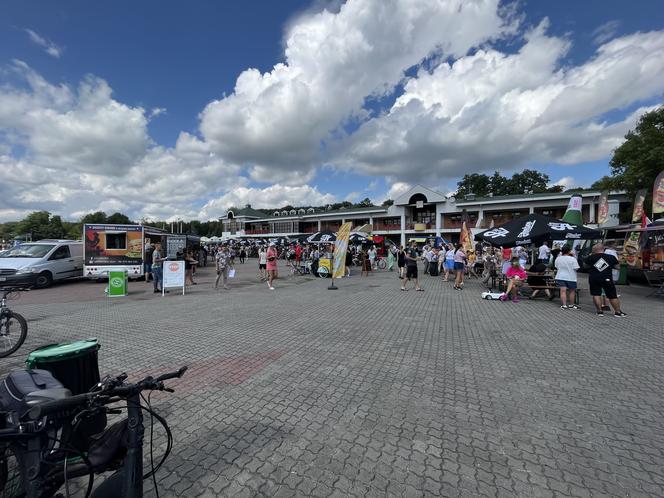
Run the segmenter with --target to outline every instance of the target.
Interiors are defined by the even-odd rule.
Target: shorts
[[[576,289],[577,287],[577,282],[572,281],[560,280],[556,280],[556,282],[560,288],[566,288],[572,290]]]
[[[152,264],[148,263],[145,263],[145,273],[151,273],[152,271]]]
[[[603,291],[608,299],[617,299],[617,291],[614,282],[610,279],[589,279],[589,283],[590,293],[593,296],[601,296]]]
[[[446,270],[453,270],[454,268],[454,261],[452,260],[446,260],[444,265]]]
[[[464,263],[460,262],[454,262],[454,270],[463,270],[464,268]]]
[[[418,267],[415,265],[407,265],[406,278],[410,279],[413,278],[418,278]]]
[[[265,270],[267,267],[267,265],[265,264],[259,264],[259,269]]]

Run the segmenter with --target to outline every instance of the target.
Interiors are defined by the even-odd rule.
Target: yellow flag
[[[345,272],[345,267],[346,255],[348,247],[350,232],[352,224],[351,222],[345,222],[340,228],[336,235],[336,240],[334,252],[333,269],[333,278],[340,278],[344,276]]]

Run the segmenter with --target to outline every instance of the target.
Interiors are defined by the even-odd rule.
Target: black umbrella
[[[580,225],[571,224],[564,221],[534,213],[510,221],[502,225],[487,230],[476,235],[474,239],[486,242],[494,246],[513,247],[519,245],[540,244],[545,241],[558,240],[574,240],[597,239],[602,237],[601,231],[593,229]]]
[[[320,231],[313,234],[306,239],[308,243],[321,243],[336,242],[336,233],[329,231]]]
[[[356,244],[361,244],[365,243],[370,242],[370,239],[366,236],[362,234],[355,232],[354,232],[350,234],[349,239],[349,243]]]

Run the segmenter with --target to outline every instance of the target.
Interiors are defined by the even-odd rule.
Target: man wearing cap
[[[276,249],[275,243],[271,242],[269,245],[266,256],[267,260],[268,286],[270,290],[274,290],[273,284],[273,280],[277,277],[277,265],[278,253]]]

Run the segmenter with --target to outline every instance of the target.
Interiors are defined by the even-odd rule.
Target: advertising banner
[[[333,271],[332,278],[340,278],[344,276],[345,272],[345,264],[349,238],[352,224],[351,222],[346,222],[341,226],[336,235],[336,238],[333,261]]]
[[[471,231],[467,228],[467,223],[464,221],[462,225],[460,236],[460,244],[462,245],[463,249],[467,254],[474,249],[474,245],[473,238]]]
[[[185,261],[163,261],[163,278],[162,289],[182,287],[183,296],[185,291]]]
[[[143,227],[139,225],[132,225],[84,224],[84,265],[89,266],[122,266],[143,265]]]
[[[608,220],[609,216],[608,191],[602,191],[600,195],[597,222],[598,225],[604,225]]]
[[[662,171],[655,180],[653,188],[653,213],[660,213],[664,212],[664,171]]]
[[[108,296],[113,297],[128,296],[127,280],[127,274],[125,270],[118,271],[110,270],[109,273]]]
[[[630,267],[637,268],[642,268],[640,240],[641,234],[640,232],[630,232],[627,236],[623,248],[622,258]]]
[[[644,210],[643,208],[646,195],[646,189],[640,189],[636,194],[634,202],[633,212],[632,219],[631,218],[632,223],[637,223],[641,222],[642,217]]]
[[[582,210],[582,197],[579,195],[573,195],[569,201],[567,210],[564,215],[562,219],[564,221],[576,225],[583,225]]]
[[[186,245],[186,236],[182,235],[168,235],[167,240],[166,257],[170,259],[176,259],[178,252],[184,252]]]

